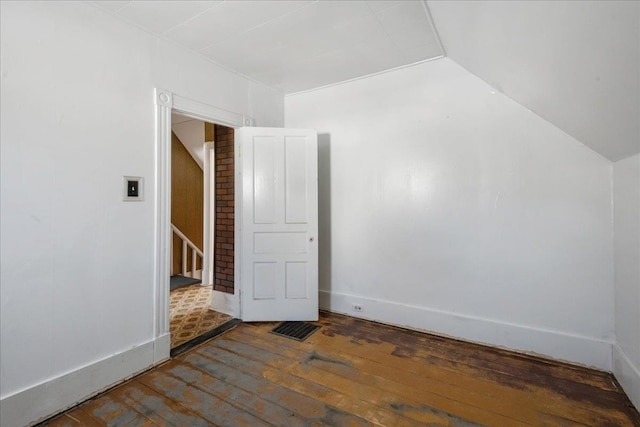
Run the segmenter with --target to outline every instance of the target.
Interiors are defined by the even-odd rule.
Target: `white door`
[[[235,133],[241,167],[241,175],[238,179],[241,204],[239,208],[240,222],[240,287],[241,319],[248,321],[318,320],[318,249],[317,230],[318,226],[317,177],[317,136],[316,131],[274,128],[240,128]]]

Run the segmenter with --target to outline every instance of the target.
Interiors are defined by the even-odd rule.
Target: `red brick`
[[[235,160],[234,147],[234,130],[223,126],[215,125],[215,178],[216,182],[215,189],[216,216],[215,235],[215,253],[215,277],[216,289],[232,293],[234,289],[234,251],[234,201],[235,193],[234,188]]]

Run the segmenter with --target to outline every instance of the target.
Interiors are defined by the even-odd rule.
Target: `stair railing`
[[[187,274],[187,264],[188,252],[187,248],[190,248],[192,256],[191,263],[191,270],[188,276],[193,278],[195,274],[197,263],[197,259],[198,255],[203,260],[203,252],[192,242],[187,238],[185,234],[180,231],[175,225],[171,224],[172,229],[173,233],[177,235],[181,239],[182,243],[182,274],[186,276]],[[171,254],[172,259],[171,266],[171,275],[175,274],[173,273],[173,245],[172,243]],[[173,242],[173,239],[170,240]]]

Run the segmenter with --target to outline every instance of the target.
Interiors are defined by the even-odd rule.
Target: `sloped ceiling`
[[[176,113],[172,113],[171,118],[171,124],[172,130],[185,147],[194,160],[199,165],[200,169],[204,169],[204,159],[205,125],[203,121],[180,115]]]
[[[210,0],[206,1],[96,1],[90,2],[116,17],[201,54],[226,68],[281,90],[286,94],[307,90],[446,55],[502,92],[609,159],[614,161],[640,152],[640,1],[451,1],[313,0],[278,1],[272,0]]]
[[[228,0],[224,1],[98,1],[91,2],[106,11],[143,29],[205,55],[222,66],[288,93],[306,90],[441,56],[442,52],[423,1],[367,1],[299,0],[291,1],[259,0]]]
[[[640,152],[640,1],[428,1],[428,6],[447,55],[452,59],[493,86],[609,159],[614,161]]]

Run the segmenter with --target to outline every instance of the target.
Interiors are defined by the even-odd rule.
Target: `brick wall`
[[[216,186],[215,193],[216,221],[215,238],[215,257],[214,290],[230,293],[234,293],[234,180],[234,129],[215,124],[215,180]]]

